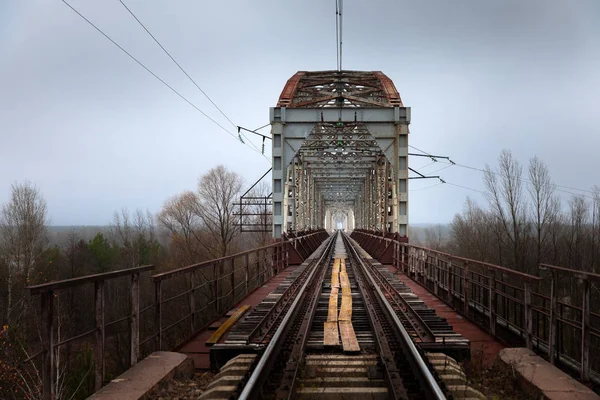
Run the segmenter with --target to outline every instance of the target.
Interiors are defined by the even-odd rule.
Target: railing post
[[[529,349],[532,349],[532,336],[533,318],[532,314],[531,293],[531,283],[529,279],[525,279],[524,282],[524,327],[526,343],[526,347]]]
[[[190,331],[192,334],[195,333],[196,322],[195,299],[195,272],[193,269],[190,274],[190,291],[188,301],[189,299],[189,306],[191,318],[190,319]]]
[[[130,337],[131,341],[130,358],[130,365],[133,366],[137,363],[139,356],[139,325],[140,327],[139,318],[140,314],[139,293],[139,271],[131,275],[130,301],[131,307],[131,322]]]
[[[95,314],[96,326],[95,341],[96,339],[95,348],[95,391],[98,391],[103,385],[105,373],[104,353],[105,345],[105,315],[104,311],[105,307],[104,286],[104,281],[95,281]]]
[[[468,275],[469,273],[469,266],[468,262],[464,261],[463,274],[463,299],[464,297],[463,312],[465,316],[469,316],[469,307],[470,287],[470,283]]]
[[[162,346],[162,290],[162,281],[163,280],[159,279],[154,281],[155,287],[155,324],[157,331],[158,351],[162,351],[163,347]]]
[[[246,253],[245,256],[245,295],[249,294],[248,293],[249,287],[249,280],[248,282],[249,276],[249,253]]]
[[[235,258],[231,257],[231,271],[230,278],[232,297],[232,301],[231,305],[234,306],[236,302],[235,291]]]
[[[551,276],[550,301],[550,316],[549,339],[549,360],[552,365],[554,365],[556,360],[556,349],[557,337],[556,339],[557,331],[557,300],[556,273],[552,271]]]
[[[450,307],[454,308],[453,303],[453,288],[452,265],[452,261],[448,259],[447,264],[447,301],[450,306]]]
[[[216,262],[213,266],[214,289],[215,303],[215,307],[217,315],[219,315],[219,309],[220,311],[219,303],[220,305],[219,296],[219,269],[217,265],[217,263]]]
[[[489,294],[488,292],[489,300],[489,313],[490,315],[489,328],[492,335],[495,335],[496,331],[496,288],[495,271],[488,268],[489,276]]]
[[[433,269],[434,273],[433,280],[434,288],[433,288],[435,296],[437,297],[439,293],[439,257],[437,252],[436,251],[434,258],[434,267]]]
[[[401,246],[401,268],[402,272],[408,275],[407,272],[408,271],[407,267],[408,267],[405,263],[405,247],[403,246]]]
[[[590,345],[590,284],[589,279],[585,278],[583,280],[583,293],[582,316],[582,323],[581,330],[582,328],[581,349],[581,379],[586,382],[589,381],[590,375],[589,349]]]
[[[43,400],[54,400],[55,392],[54,382],[55,370],[54,354],[53,331],[53,301],[54,293],[52,290],[41,293],[42,333],[42,342],[44,352],[42,358],[42,378]]]

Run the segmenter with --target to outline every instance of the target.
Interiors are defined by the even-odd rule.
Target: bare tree
[[[125,264],[123,267],[128,268],[136,267],[151,262],[152,254],[149,254],[156,242],[154,219],[151,213],[147,211],[145,213],[138,208],[133,214],[125,208],[118,212],[114,212],[111,230],[116,242],[122,250],[122,258]]]
[[[532,201],[533,225],[535,231],[536,249],[536,266],[542,261],[542,255],[550,239],[550,232],[549,225],[556,219],[560,209],[560,204],[558,200],[554,195],[555,189],[546,166],[537,156],[530,160],[529,169],[529,175],[530,183],[528,188]]]
[[[487,195],[492,212],[504,232],[499,239],[506,239],[512,252],[514,268],[524,270],[524,259],[522,251],[525,243],[527,226],[526,222],[525,203],[523,197],[522,168],[509,150],[502,150],[499,160],[499,172],[492,171],[488,165],[485,170],[484,179],[487,191]]]
[[[584,268],[583,262],[584,260],[583,254],[585,237],[585,229],[589,217],[587,205],[585,199],[580,196],[574,196],[569,203],[569,216],[570,216],[568,237],[567,238],[568,262],[573,268],[580,269]]]
[[[0,245],[7,270],[7,306],[5,319],[8,324],[11,320],[11,313],[15,307],[13,287],[15,278],[17,274],[25,278],[25,284],[29,281],[31,272],[43,251],[46,240],[47,208],[46,202],[38,188],[30,182],[14,183],[11,187],[11,196],[9,202],[1,206],[0,217]]]
[[[455,246],[454,251],[461,255],[485,261],[495,262],[499,262],[496,256],[497,247],[497,240],[494,240],[496,233],[495,219],[468,197],[467,198],[463,214],[457,214],[451,224],[451,230],[452,240]]]
[[[186,191],[178,195],[174,196],[166,201],[157,217],[158,222],[162,228],[167,231],[170,239],[171,249],[179,262],[183,264],[190,264],[199,261],[201,241],[200,236],[200,220],[196,212],[198,209],[198,197],[194,192]]]
[[[234,238],[239,234],[239,230],[236,226],[235,207],[234,205],[240,194],[243,182],[241,177],[233,171],[228,171],[224,166],[220,165],[212,169],[200,178],[198,186],[198,203],[197,214],[202,222],[203,228],[207,230],[217,242],[214,246],[209,243],[202,241],[207,248],[214,256],[221,257],[227,255],[230,250],[230,246]]]
[[[442,245],[443,241],[443,234],[442,227],[439,223],[435,227],[425,228],[425,234],[426,246],[432,249],[441,250]]]

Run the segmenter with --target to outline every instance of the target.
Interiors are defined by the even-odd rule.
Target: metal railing
[[[95,358],[95,390],[99,389],[104,381],[105,373],[105,351],[106,329],[125,321],[129,323],[130,343],[130,365],[134,366],[138,362],[139,350],[140,305],[139,299],[140,290],[140,274],[152,270],[154,266],[148,265],[135,268],[81,277],[32,286],[28,288],[31,295],[39,295],[41,299],[41,314],[40,321],[42,349],[25,361],[30,361],[41,356],[42,386],[43,399],[53,399],[55,395],[56,368],[55,355],[59,348],[76,340],[80,340],[93,335],[95,339],[94,352],[97,356]],[[55,323],[54,302],[57,292],[65,291],[79,286],[91,286],[92,284],[94,289],[94,300],[95,328],[59,341],[55,343]],[[108,323],[105,322],[106,283],[122,277],[130,277],[128,298],[130,306],[128,314]]]
[[[596,371],[600,371],[600,358],[590,358],[590,350],[595,355],[600,348],[600,315],[590,310],[591,289],[594,282],[600,281],[600,275],[562,267],[540,264],[541,277],[520,272],[497,265],[453,255],[419,246],[411,245],[377,233],[360,230],[351,234],[360,244],[381,254],[392,254],[390,264],[429,290],[459,313],[501,340],[511,345],[522,345],[547,357],[552,364],[558,363],[577,372],[584,381],[597,377]],[[575,304],[573,298],[581,293],[581,307]]]
[[[78,341],[89,342],[91,336],[93,341],[95,390],[99,389],[107,378],[106,366],[111,346],[107,346],[107,337],[125,333],[120,327],[127,323],[129,340],[129,366],[134,366],[141,357],[157,350],[172,349],[179,347],[196,332],[219,318],[242,299],[290,264],[301,262],[304,254],[311,254],[328,235],[324,230],[299,233],[293,237],[263,247],[153,275],[140,280],[140,275],[155,268],[151,265],[64,280],[28,287],[31,296],[41,296],[41,310],[38,320],[41,332],[41,349],[27,359],[26,363],[41,359],[43,399],[53,399],[56,391],[57,373],[56,353],[60,347]],[[91,313],[95,320],[85,325],[91,328],[67,338],[60,337],[56,327],[60,324],[60,314],[56,313],[54,305],[58,294],[70,291],[71,297],[87,297],[76,300],[82,304],[94,303]],[[107,296],[107,285],[116,280],[119,286],[111,287],[111,295]],[[109,323],[104,320],[109,313],[113,318]],[[62,310],[66,315],[73,310]],[[128,311],[119,314],[125,306]],[[93,294],[93,300],[86,298]]]
[[[236,303],[288,265],[287,246],[286,242],[279,242],[271,245],[247,251],[233,255],[188,266],[152,276],[155,288],[155,333],[145,340],[149,341],[156,338],[158,350],[176,348],[197,331],[211,323],[214,319],[233,307]]]

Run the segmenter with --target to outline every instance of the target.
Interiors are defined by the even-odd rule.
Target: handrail
[[[542,279],[541,277],[533,275],[518,271],[498,265],[482,261],[459,256],[454,255],[440,251],[420,246],[403,243],[399,244],[404,247],[418,249],[435,253],[451,259],[464,262],[473,263],[500,271],[504,273],[513,275],[517,276],[533,281],[538,281]]]
[[[585,279],[589,279],[597,281],[600,281],[600,274],[579,270],[572,269],[553,265],[542,263],[539,264],[541,270],[550,270],[562,273],[568,273],[580,278]]]
[[[266,250],[270,248],[281,246],[282,244],[289,243],[314,235],[321,233],[323,231],[315,231],[302,236],[291,238],[286,241],[275,242],[269,245],[245,251],[231,255],[218,258],[182,267],[153,275],[152,278],[155,281],[161,280],[190,272],[202,267],[211,266],[218,263],[224,262],[260,251]]]
[[[155,265],[146,265],[142,266],[96,274],[56,281],[26,287],[32,295],[46,293],[44,292],[61,290],[88,283],[93,283],[101,281],[111,280],[120,277],[130,275],[134,273],[139,273],[154,269]]]
[[[168,271],[161,273],[156,274],[151,277],[154,281],[161,280],[184,274],[195,270],[202,267],[209,266],[222,262],[224,262],[249,254],[268,249],[274,247],[281,246],[281,242],[277,242],[270,245],[265,246],[249,250],[231,255],[205,261],[189,265]]]

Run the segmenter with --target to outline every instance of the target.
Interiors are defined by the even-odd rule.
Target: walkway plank
[[[330,322],[336,322],[338,319],[338,289],[336,288],[332,288],[330,295],[329,301],[328,316],[327,321]]]
[[[206,346],[211,346],[218,342],[224,333],[225,334],[232,326],[251,306],[246,304],[237,309],[211,336],[206,342]]]
[[[445,318],[452,327],[455,332],[468,339],[470,343],[471,356],[480,358],[486,368],[492,365],[498,354],[504,347],[500,342],[477,326],[460,315],[454,310],[428,290],[404,274],[398,271],[393,266],[387,266],[399,279],[409,287],[411,291],[429,307],[433,309],[438,316]]]
[[[353,326],[351,321],[338,321],[344,353],[353,353],[360,352],[360,347],[357,340]]]
[[[342,302],[338,318],[336,319],[339,321],[351,321],[352,319],[352,298],[351,294],[343,294],[342,297]]]
[[[340,342],[339,341],[338,321],[328,321],[324,323],[324,346],[339,346]]]

